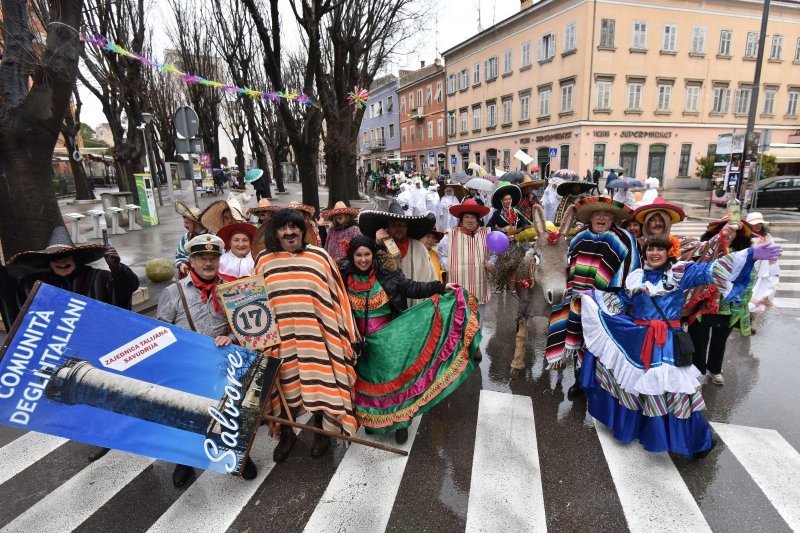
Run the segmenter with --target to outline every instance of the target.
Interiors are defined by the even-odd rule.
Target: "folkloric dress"
[[[295,419],[306,411],[324,412],[323,429],[355,435],[357,426],[352,395],[356,379],[353,344],[358,337],[347,293],[338,268],[324,249],[310,245],[296,253],[284,252],[262,254],[255,269],[258,274],[263,275],[281,340],[279,345],[267,350],[269,355],[283,359],[279,375],[279,384]],[[276,387],[265,413],[280,417],[282,410],[281,401]]]
[[[606,232],[599,234],[591,232],[591,228],[585,229],[574,236],[569,245],[568,254],[569,269],[563,305],[554,305],[551,313],[546,350],[547,363],[551,366],[561,366],[565,362],[581,356],[582,336],[580,299],[573,300],[574,292],[595,289],[604,290],[621,287],[628,273],[640,267],[640,258],[636,241],[630,233],[614,225]]]
[[[449,230],[439,245],[439,256],[448,273],[448,282],[458,284],[467,289],[470,294],[475,296],[479,304],[486,304],[490,298],[489,281],[485,266],[485,262],[489,259],[490,255],[487,245],[487,238],[491,230],[485,227],[480,227],[472,234],[468,234],[459,227]]]
[[[354,237],[362,235],[358,226],[353,220],[349,223],[341,226],[333,225],[328,230],[325,245],[325,249],[336,262],[347,255],[345,245],[349,243]]]
[[[589,413],[610,428],[615,437],[626,443],[638,438],[646,450],[656,452],[667,451],[687,456],[706,451],[712,447],[712,435],[708,424],[700,411],[705,408],[699,381],[700,371],[693,365],[675,367],[673,331],[679,328],[684,299],[684,291],[701,285],[714,284],[726,300],[734,300],[741,295],[749,283],[753,265],[752,248],[724,256],[710,263],[677,262],[670,270],[645,268],[635,270],[627,277],[624,290],[616,293],[593,291],[582,295],[581,317],[586,348],[579,378],[586,393]],[[669,320],[669,329],[652,302],[651,295]]]
[[[764,260],[760,260],[755,262],[756,277],[749,306],[749,313],[760,314],[766,311],[766,308],[773,305],[774,296],[778,287],[780,272],[780,267],[777,260],[768,261]],[[768,233],[761,235],[753,232],[752,245],[755,246],[774,243],[773,237]]]

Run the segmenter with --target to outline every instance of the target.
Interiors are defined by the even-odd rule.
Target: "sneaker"
[[[720,386],[724,385],[725,381],[723,376],[721,373],[717,374],[710,373],[711,379],[714,384]]]
[[[708,383],[708,375],[706,374],[702,374],[702,375],[698,377],[698,382],[699,380],[700,385],[704,385]]]

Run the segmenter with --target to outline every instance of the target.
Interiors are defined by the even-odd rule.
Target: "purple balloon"
[[[495,253],[503,253],[508,250],[510,246],[510,242],[506,234],[500,231],[492,231],[487,237],[487,246],[489,250]]]

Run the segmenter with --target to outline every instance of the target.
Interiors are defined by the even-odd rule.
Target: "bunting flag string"
[[[365,89],[358,86],[355,86],[353,91],[348,93],[349,94],[348,99],[349,103],[357,109],[360,107],[365,108],[369,99],[369,92]]]
[[[306,93],[289,90],[275,92],[269,91],[260,91],[245,87],[241,87],[231,84],[227,84],[186,73],[171,64],[164,64],[136,53],[128,51],[107,38],[99,34],[81,36],[81,38],[85,43],[139,62],[150,67],[175,76],[181,79],[185,84],[197,84],[210,87],[231,94],[241,94],[256,99],[260,98],[267,102],[278,104],[282,99],[288,102],[295,102],[302,106],[313,105],[313,100]]]

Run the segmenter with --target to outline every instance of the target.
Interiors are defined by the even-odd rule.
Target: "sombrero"
[[[534,180],[527,174],[525,174],[521,183],[517,184],[523,192],[527,188],[539,188],[546,184],[546,180],[539,179]]]
[[[460,202],[466,195],[466,189],[461,184],[453,183],[448,183],[441,187],[437,191],[440,197],[444,197],[445,193],[445,189],[449,187],[453,189],[454,195]]]
[[[223,240],[226,252],[231,246],[231,240],[234,234],[242,233],[248,236],[251,244],[254,242],[257,230],[256,226],[250,223],[243,222],[237,223],[229,224],[221,228],[216,234],[216,235]]]
[[[88,264],[103,258],[107,248],[102,244],[91,244],[75,245],[65,227],[59,225],[53,229],[46,248],[42,250],[21,252],[8,259],[7,266],[12,275],[19,277],[49,269],[49,262],[58,259],[68,256],[74,257],[76,264],[81,265]]]
[[[592,213],[599,211],[609,212],[613,214],[616,223],[620,223],[631,215],[632,210],[624,204],[604,196],[593,196],[580,199],[573,204],[576,210],[576,220],[585,224],[589,222]]]
[[[405,215],[398,202],[392,202],[387,211],[367,210],[361,211],[358,218],[358,224],[362,234],[374,240],[376,232],[380,229],[385,229],[391,220],[403,221],[407,223],[408,229],[408,235],[410,238],[419,239],[425,236],[435,226],[436,218],[432,213],[422,216],[409,216]]]
[[[279,209],[286,208],[295,209],[300,211],[312,217],[314,216],[315,212],[315,207],[311,206],[294,200],[283,206]]]
[[[200,216],[201,224],[210,231],[216,234],[223,226],[223,220],[222,215],[225,210],[229,209],[234,220],[244,222],[245,218],[238,206],[238,201],[234,206],[224,200],[217,200],[211,204],[204,210]]]
[[[272,205],[268,199],[263,198],[259,200],[257,207],[251,208],[248,210],[250,215],[258,215],[269,212],[274,213],[278,211],[283,208],[282,206]]]
[[[322,211],[321,216],[326,219],[331,219],[338,215],[347,215],[352,217],[356,217],[360,211],[360,208],[355,208],[349,207],[342,201],[337,201],[332,209]]]
[[[583,181],[575,172],[565,169],[554,172],[551,178],[561,178],[565,180],[557,186],[556,191],[559,196],[565,196],[571,193],[572,186],[576,184],[580,186],[580,192],[577,194],[582,194],[587,192],[594,188],[596,184]]]
[[[671,224],[675,224],[684,220],[685,218],[685,213],[680,207],[666,202],[661,198],[657,198],[653,203],[641,206],[634,211],[633,216],[634,219],[641,224],[643,224],[650,214],[657,211],[663,211],[671,218]]]
[[[262,177],[264,171],[258,168],[254,168],[247,171],[244,176],[244,182],[251,183],[256,181]]]
[[[432,229],[428,231],[426,235],[428,234],[432,234],[438,240],[436,241],[441,241],[445,234],[446,233],[442,232]]]
[[[709,222],[706,230],[714,234],[719,233],[724,226],[731,220],[726,215],[723,219]],[[740,221],[741,226],[737,232],[737,236],[750,237],[753,232],[752,226],[745,220]]]
[[[469,213],[476,215],[480,218],[488,214],[491,209],[487,206],[478,204],[473,198],[468,198],[461,203],[451,206],[449,209],[450,214],[458,218]]]
[[[193,221],[198,224],[201,224],[200,219],[202,212],[199,208],[194,207],[190,207],[186,204],[179,200],[175,200],[175,210],[181,217],[189,219]]]
[[[510,194],[512,198],[512,207],[515,207],[520,202],[522,195],[520,188],[517,185],[506,182],[499,182],[496,189],[492,195],[491,202],[492,206],[496,209],[502,209],[502,199],[505,195]]]

